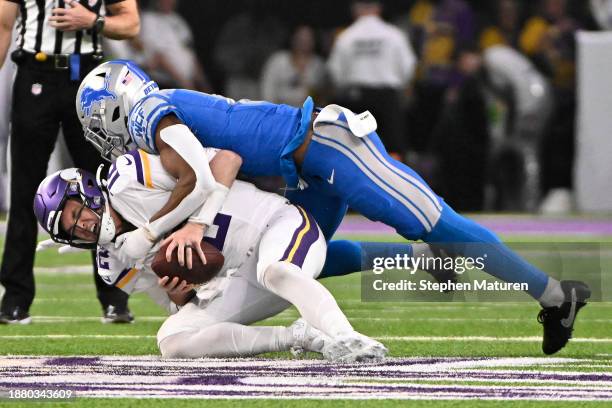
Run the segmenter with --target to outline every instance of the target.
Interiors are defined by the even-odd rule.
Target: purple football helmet
[[[34,199],[34,212],[40,225],[47,231],[53,241],[79,248],[92,249],[96,248],[97,244],[110,242],[115,234],[115,227],[108,206],[108,198],[94,175],[86,170],[75,168],[68,168],[54,173],[46,177],[39,186]],[[97,238],[95,242],[86,241],[74,236],[75,231],[80,215],[85,208],[89,208],[101,219],[96,225],[95,231]],[[60,223],[61,217],[66,201],[74,198],[82,204],[72,228],[68,231],[64,231]]]

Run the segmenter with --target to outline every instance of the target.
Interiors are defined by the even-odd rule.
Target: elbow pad
[[[216,189],[217,183],[213,176],[210,168],[208,156],[204,148],[193,134],[188,127],[182,124],[176,124],[163,129],[160,133],[161,139],[178,153],[190,166],[194,171],[196,178],[195,188],[181,201],[177,207],[165,215],[154,221],[145,226],[155,240],[178,225],[193,214],[206,200],[210,193]]]

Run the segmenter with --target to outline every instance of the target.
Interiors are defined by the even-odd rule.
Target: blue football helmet
[[[93,144],[105,160],[110,161],[136,147],[129,135],[127,124],[129,112],[136,103],[147,95],[159,89],[157,84],[149,78],[147,74],[131,61],[125,60],[112,60],[99,65],[86,76],[80,85],[76,98],[76,107],[78,116],[83,126],[86,139]]]

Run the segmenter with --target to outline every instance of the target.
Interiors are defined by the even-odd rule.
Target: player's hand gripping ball
[[[193,256],[192,269],[188,269],[187,265],[181,266],[178,261],[178,250],[173,251],[170,263],[166,259],[166,252],[167,248],[170,243],[163,245],[158,251],[151,265],[154,272],[160,277],[168,276],[170,279],[177,277],[181,280],[185,280],[191,284],[202,284],[207,282],[216,276],[221,269],[224,263],[224,256],[216,247],[204,241],[200,244],[207,261],[205,265],[197,255]]]

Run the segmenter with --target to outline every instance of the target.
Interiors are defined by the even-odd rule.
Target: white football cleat
[[[294,344],[291,348],[291,352],[295,357],[301,354],[305,351],[317,352],[321,353],[326,343],[330,343],[331,339],[323,333],[306,322],[303,318],[299,318],[288,327],[294,340]]]
[[[340,335],[331,342],[324,345],[322,352],[325,358],[331,361],[348,363],[355,362],[375,362],[382,361],[389,351],[383,344],[356,331],[353,331],[348,333]]]

